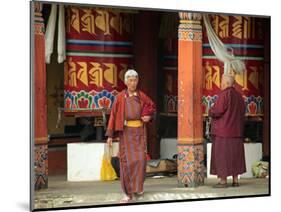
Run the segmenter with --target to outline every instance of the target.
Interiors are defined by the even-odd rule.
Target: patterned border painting
[[[178,144],[178,163],[179,177],[178,175],[179,184],[183,186],[194,187],[200,185],[204,183],[205,173],[204,159],[204,155],[203,144],[195,145],[192,144],[188,145],[182,144]]]
[[[35,148],[34,166],[35,168],[35,189],[47,188],[48,186],[48,146],[46,145],[36,145]]]

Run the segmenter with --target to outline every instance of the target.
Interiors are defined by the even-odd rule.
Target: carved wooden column
[[[202,24],[201,22],[202,18],[201,14],[195,13],[179,12],[180,22],[178,32],[178,145],[178,183],[179,187],[187,186],[190,187],[194,187],[204,183],[205,168],[204,166],[203,137],[203,119],[201,105],[203,79],[202,70]]]
[[[33,78],[34,76],[33,87],[33,95],[34,121],[33,125],[34,133],[34,151],[35,149],[34,155],[35,183],[35,189],[48,188],[48,148],[47,125],[47,108],[46,85],[46,75],[45,52],[45,47],[44,24],[42,14],[42,4],[38,3],[34,3],[34,51],[33,49],[34,55],[33,61],[34,63]]]

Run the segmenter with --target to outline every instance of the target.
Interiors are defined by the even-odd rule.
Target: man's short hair
[[[128,69],[125,74],[124,79],[125,83],[127,83],[127,79],[130,77],[137,77],[138,79],[138,73],[133,69]]]

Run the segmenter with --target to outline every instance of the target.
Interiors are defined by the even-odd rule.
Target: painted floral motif
[[[215,96],[203,96],[202,99],[202,105],[203,109],[202,107],[203,110],[202,110],[204,114],[208,114],[208,112],[212,105],[213,104],[215,103],[218,97],[216,96],[218,95],[213,95]]]
[[[75,102],[78,107],[79,108],[84,109],[88,109],[92,101],[92,96],[90,96],[87,92],[83,91],[79,91],[81,92],[77,93],[77,95],[75,99]]]
[[[247,110],[250,115],[252,115],[256,114],[257,110],[257,104],[254,102],[250,102],[247,106]]]
[[[110,103],[111,103],[110,99],[106,97],[103,97],[98,100],[98,105],[103,108],[110,108]]]
[[[112,93],[107,91],[108,90],[103,90],[103,91],[97,94],[93,97],[94,101],[94,103],[96,106],[96,108],[111,108],[113,103],[115,99],[115,97]]]

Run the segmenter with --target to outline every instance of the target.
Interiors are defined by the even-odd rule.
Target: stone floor
[[[49,176],[49,188],[37,191],[35,193],[34,203],[35,209],[44,208],[53,208],[70,207],[95,205],[118,204],[122,196],[119,180],[113,181],[70,182],[67,181],[66,176]],[[240,187],[229,187],[225,189],[215,189],[211,186],[216,183],[216,179],[205,179],[205,185],[195,188],[179,188],[177,184],[177,176],[172,177],[167,177],[155,179],[153,178],[146,178],[145,185],[145,195],[143,199],[136,199],[135,202],[169,201],[170,200],[196,199],[201,198],[231,197],[236,196],[263,195],[269,194],[269,190],[268,179],[260,179],[254,178],[240,179]]]

